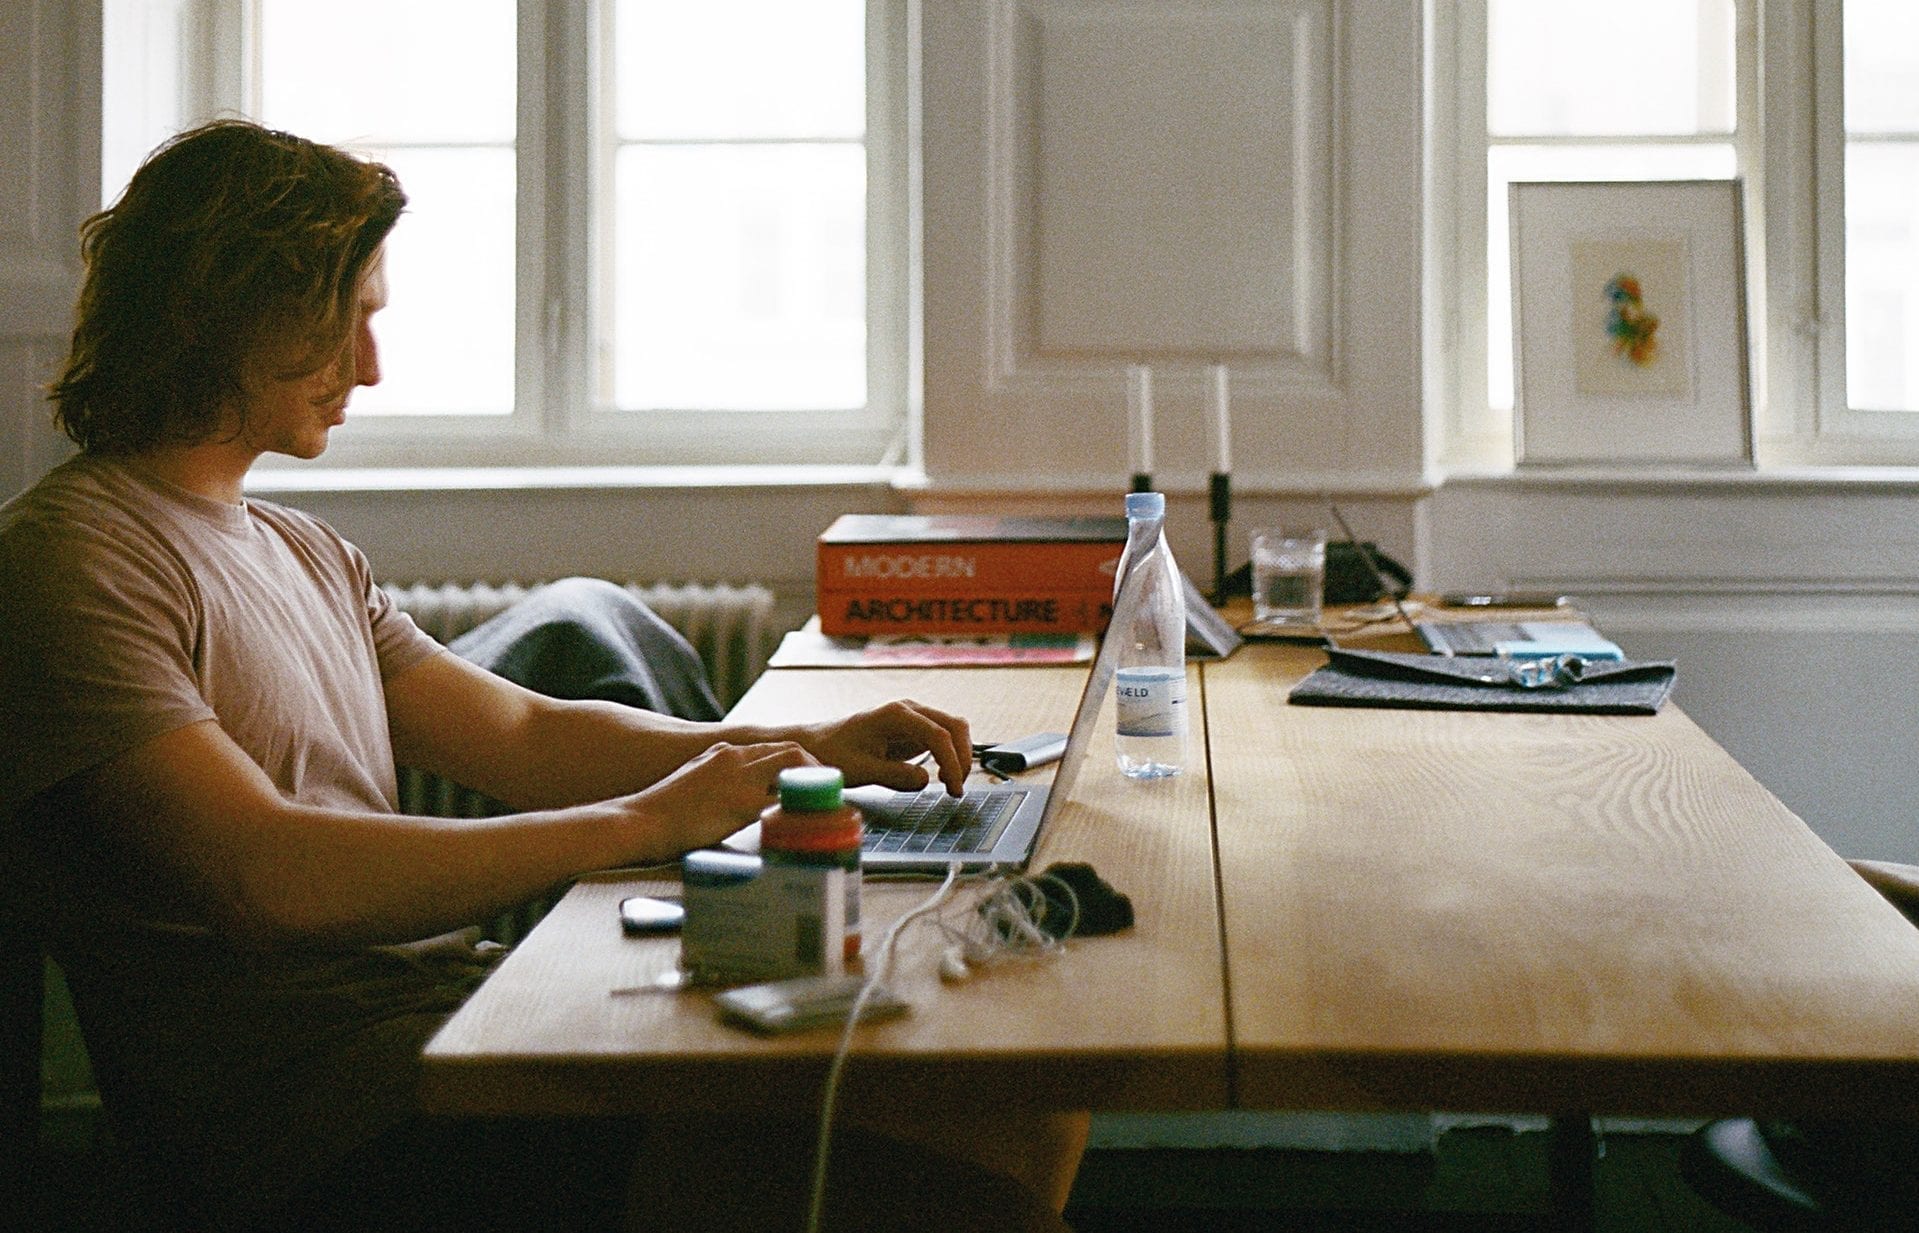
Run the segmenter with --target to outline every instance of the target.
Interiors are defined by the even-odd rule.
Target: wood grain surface
[[[937,936],[908,933],[893,982],[916,1007],[907,1019],[861,1028],[845,1081],[849,1098],[1105,1108],[1316,1108],[1672,1114],[1771,1113],[1919,1116],[1919,933],[1675,706],[1649,718],[1288,707],[1286,689],[1324,659],[1313,648],[1261,642],[1193,672],[1196,721],[1188,774],[1160,783],[1128,783],[1112,767],[1110,701],[1086,772],[1035,861],[1087,860],[1134,900],[1139,922],[1127,935],[1075,942],[1057,962],[999,967],[957,986],[936,980]],[[768,1041],[716,1024],[707,993],[609,995],[675,967],[677,942],[621,938],[617,899],[659,884],[616,873],[584,879],[427,1049],[426,1093],[434,1108],[479,1112],[621,1112],[693,1107],[811,1107],[836,1037],[830,1031]],[[938,671],[797,670],[769,672],[741,705],[749,718],[823,717],[904,694],[969,715],[983,740],[1065,727],[1084,668],[985,668]],[[925,884],[868,884],[868,941],[929,892]]]
[[[1675,706],[1649,718],[1288,707],[1287,688],[1324,659],[1316,650],[1266,644],[1205,668],[1239,1101],[1246,1106],[1632,1112],[1919,1112],[1919,933]]]
[[[890,983],[915,1006],[907,1018],[860,1028],[842,1088],[849,1101],[903,1100],[1103,1108],[1217,1108],[1227,1104],[1227,1030],[1202,724],[1196,722],[1188,773],[1169,780],[1134,784],[1116,771],[1109,712],[1070,801],[1044,834],[1034,866],[1085,860],[1134,902],[1137,924],[1122,935],[1074,940],[1056,960],[992,965],[961,984],[943,984],[935,974],[942,939],[930,928],[908,927]],[[677,890],[669,875],[649,881],[628,874],[594,875],[579,883],[427,1048],[424,1083],[429,1106],[446,1111],[508,1113],[614,1113],[666,1109],[813,1105],[838,1034],[830,1029],[765,1040],[716,1022],[709,992],[610,994],[615,988],[645,984],[677,966],[678,941],[627,939],[618,930],[617,902],[627,894]],[[821,718],[906,695],[968,716],[978,739],[1000,740],[1067,726],[1086,668],[1020,667],[923,671],[802,669],[767,673],[734,713],[750,720]],[[865,903],[869,955],[886,924],[929,896],[933,884],[867,881]]]

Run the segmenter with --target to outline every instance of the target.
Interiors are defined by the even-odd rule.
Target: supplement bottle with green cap
[[[843,959],[852,961],[860,952],[860,856],[864,825],[859,810],[843,802],[844,775],[836,767],[808,766],[785,769],[778,776],[779,803],[761,812],[761,854],[766,864],[817,869],[826,880],[843,882],[844,924]]]

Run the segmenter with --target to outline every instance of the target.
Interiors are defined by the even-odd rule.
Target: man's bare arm
[[[795,745],[721,746],[698,756],[645,790],[592,804],[485,819],[436,819],[313,807],[290,802],[215,722],[209,720],[163,734],[55,789],[45,808],[85,810],[139,910],[196,923],[263,945],[291,939],[347,944],[408,940],[487,918],[585,870],[665,859],[720,838],[754,818],[779,770],[808,760]]]
[[[543,697],[451,655],[442,653],[415,665],[386,682],[386,696],[396,756],[402,764],[440,773],[517,808],[545,808],[602,799],[646,788],[717,742],[736,744],[795,743],[823,763],[840,767],[851,783],[875,782],[915,790],[928,782],[927,771],[908,760],[930,750],[945,784],[957,791],[970,765],[970,735],[964,720],[918,703],[899,701],[829,722],[778,726],[698,723],[611,703],[561,701]],[[771,778],[762,785],[770,804]]]

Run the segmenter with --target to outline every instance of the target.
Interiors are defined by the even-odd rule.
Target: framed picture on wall
[[[1736,179],[1638,182],[1514,182],[1510,187],[1517,461],[1525,467],[1622,464],[1751,467],[1753,459],[1748,368],[1740,184]]]

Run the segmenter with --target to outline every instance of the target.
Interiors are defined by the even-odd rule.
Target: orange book
[[[821,593],[819,605],[821,632],[835,637],[889,634],[942,634],[1065,633],[1098,632],[1111,615],[1111,589],[1102,592],[1064,593],[1034,591],[1000,595],[975,594],[943,596],[882,591]]]
[[[822,631],[833,636],[893,633],[1089,632],[1100,629],[1109,613],[1114,574],[1127,532],[1124,518],[1005,518],[986,516],[844,515],[818,538],[816,579]]]

